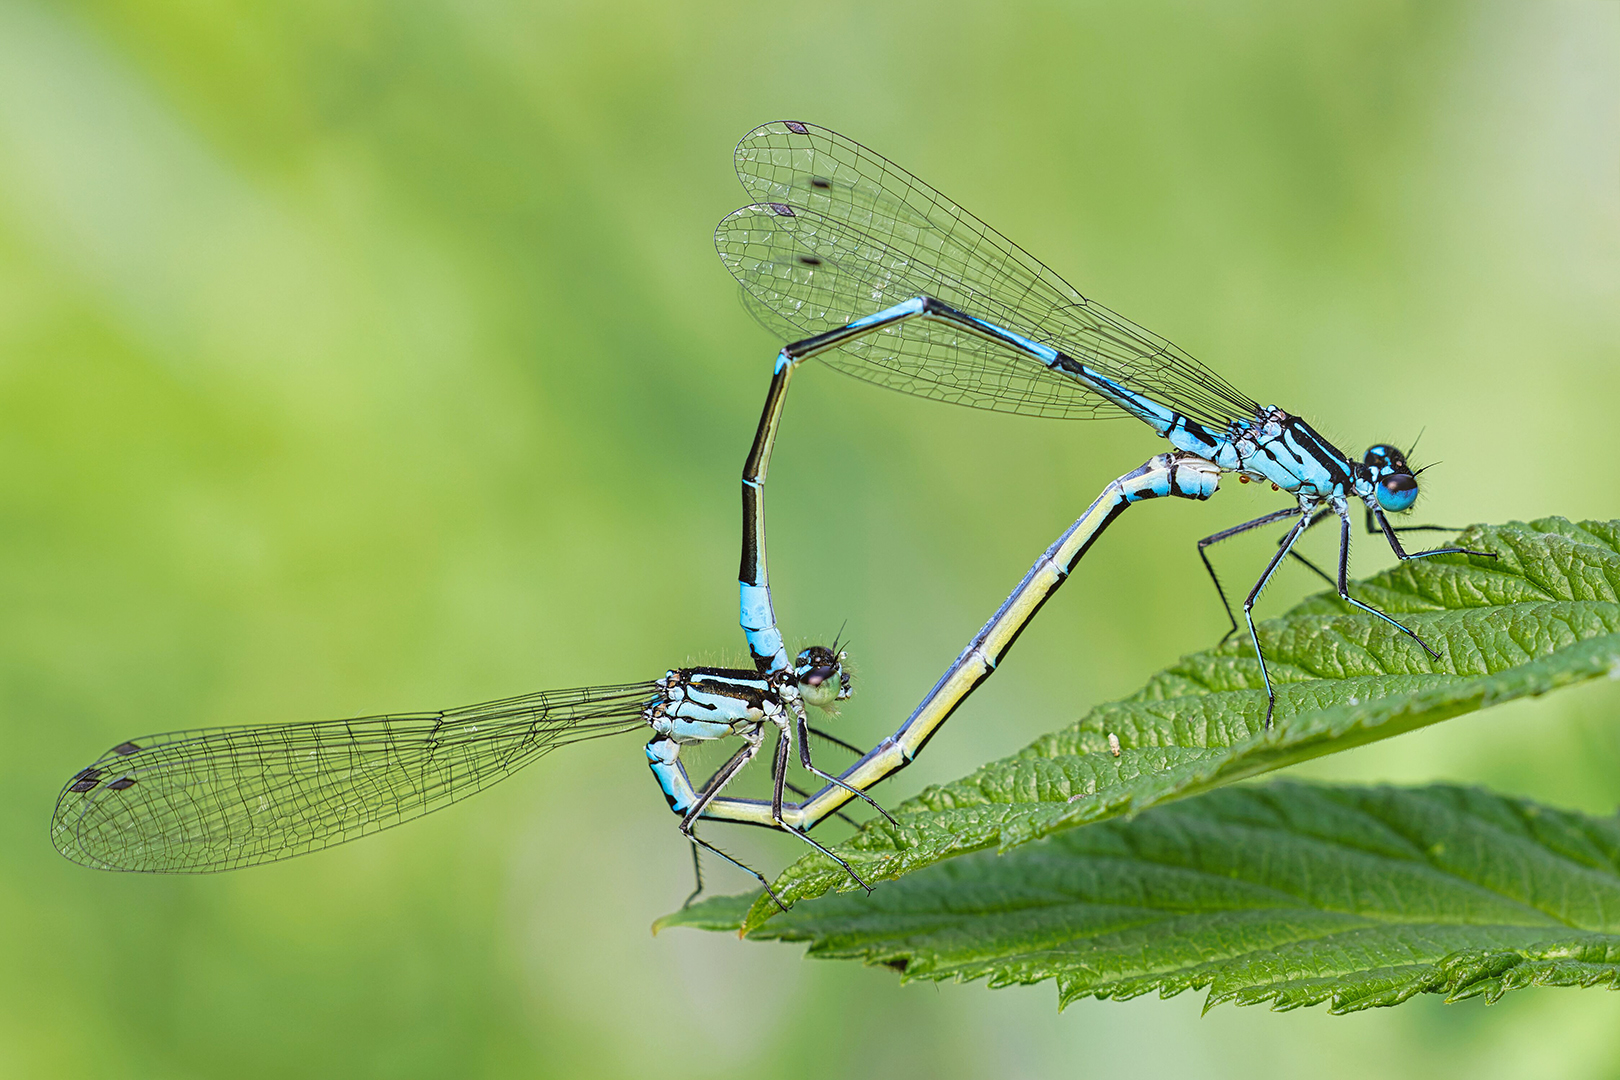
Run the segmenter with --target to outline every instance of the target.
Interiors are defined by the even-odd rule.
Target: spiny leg
[[[816,767],[812,762],[809,744],[809,728],[806,715],[802,704],[798,699],[793,699],[791,703],[795,714],[799,755],[801,767],[830,784],[836,785],[861,799],[878,811],[890,824],[899,827],[897,821],[880,805],[864,791]]]
[[[1271,729],[1275,703],[1275,694],[1252,614],[1252,610],[1266,584],[1302,534],[1310,525],[1315,516],[1313,510],[1291,528],[1246,599],[1243,606],[1244,615],[1259,664],[1267,697],[1267,709],[1264,724],[1265,731]]]
[[[1285,518],[1295,511],[1281,511],[1216,534],[1199,541],[1199,552],[1221,599],[1232,627],[1222,639],[1223,644],[1238,627],[1218,578],[1205,553],[1207,547],[1253,528]],[[1337,588],[1337,583],[1334,577],[1296,549],[1290,552],[1290,556],[1320,578],[1331,588]],[[1415,531],[1437,531],[1456,532],[1454,528],[1429,524],[1391,527],[1396,534]],[[1370,507],[1366,512],[1366,525],[1369,535],[1381,532]],[[1324,516],[1317,516],[1311,523],[1312,527],[1328,519]],[[1440,549],[1426,554],[1447,552],[1461,549]]]
[[[1400,533],[1419,531],[1429,531],[1458,532],[1463,530],[1457,527],[1452,527],[1435,524],[1417,524],[1415,525],[1393,526],[1393,532]],[[1371,507],[1364,507],[1365,513],[1365,529],[1368,534],[1379,534],[1381,530]]]
[[[755,878],[781,910],[786,911],[788,907],[775,892],[766,878],[754,869],[697,835],[695,828],[698,820],[718,798],[721,792],[758,753],[763,745],[763,735],[757,730],[742,735],[746,742],[710,779],[696,795],[683,817],[679,828],[693,846],[695,872],[697,887],[686,901],[687,906],[702,892],[703,886],[697,848],[707,849]],[[785,722],[777,719],[779,737],[774,754],[773,773],[776,782],[773,799],[773,827],[797,836],[841,865],[854,881],[870,893],[870,887],[846,863],[812,838],[786,824],[780,817],[781,792],[785,782],[789,735]]]
[[[810,725],[808,729],[811,735],[822,739],[854,755],[858,758],[864,753],[861,749],[831,734]],[[786,790],[801,800],[809,799],[810,792],[788,781],[785,785]],[[858,829],[861,823],[839,810],[834,810],[831,815]]]
[[[1341,536],[1338,575],[1336,586],[1339,598],[1359,609],[1376,616],[1406,634],[1416,642],[1434,659],[1440,659],[1442,655],[1429,646],[1413,631],[1383,612],[1350,596],[1348,589],[1348,556],[1351,533],[1351,527],[1348,513],[1340,510]]]
[[[1221,601],[1230,623],[1230,629],[1221,639],[1222,644],[1238,629],[1237,622],[1216,572],[1207,555],[1206,549],[1215,544],[1264,526],[1300,514],[1301,510],[1296,506],[1274,512],[1205,537],[1197,542],[1197,549]]]
[[[758,730],[744,734],[746,742],[715,774],[693,802],[681,820],[680,830],[692,843],[710,851],[756,878],[782,911],[786,911],[787,907],[776,894],[762,874],[699,837],[695,831],[696,822],[706,808],[719,794],[722,789],[758,754],[763,740]],[[688,903],[698,894],[694,893]],[[699,877],[699,892],[702,886]]]
[[[773,752],[772,771],[772,819],[779,825],[783,824],[782,819],[783,798],[791,739],[786,723],[778,721],[778,739]]]
[[[1290,557],[1297,561],[1319,577],[1331,588],[1336,586],[1335,579],[1296,549],[1290,552]],[[1312,520],[1309,527],[1314,527],[1327,519],[1325,515],[1317,514]],[[1281,537],[1279,543],[1283,542]]]
[[[704,885],[700,857],[700,850],[695,837],[689,837],[694,871],[695,887],[682,904],[683,909],[690,906],[704,891]]]
[[[1329,574],[1296,550],[1291,556],[1319,577],[1330,587],[1337,588],[1337,583],[1333,576]],[[1398,534],[1417,531],[1431,531],[1456,532],[1460,529],[1434,524],[1418,524],[1416,525],[1392,526],[1392,531]],[[1366,530],[1368,534],[1377,535],[1381,531],[1372,509],[1364,507]],[[1327,519],[1320,516],[1314,524]]]
[[[694,829],[683,826],[682,831],[694,845],[694,858],[696,858],[696,846],[700,846],[746,872],[758,880],[767,894],[781,911],[785,912],[789,909],[772,888],[768,880],[758,872],[697,835]],[[689,897],[687,902],[688,906],[701,891],[701,881],[700,889]]]
[[[1404,550],[1397,536],[1397,530],[1392,527],[1382,510],[1374,510],[1378,524],[1395,554],[1401,561],[1445,554],[1461,554],[1492,558],[1498,558],[1495,553],[1478,551],[1459,547],[1451,547],[1432,549],[1409,553]]]
[[[858,757],[865,753],[861,749],[824,731],[809,725],[808,730],[810,734],[832,744],[837,747]]]
[[[873,891],[871,886],[862,879],[845,860],[807,833],[791,827],[780,820],[777,825],[783,830],[801,839],[833,862],[837,863],[852,880],[869,894]]]
[[[776,767],[773,785],[772,818],[776,827],[799,838],[842,867],[852,880],[869,894],[873,890],[853,869],[846,861],[807,833],[794,828],[782,818],[782,802],[789,745],[792,738],[785,720],[775,717],[773,721],[779,725],[779,738],[776,750]],[[801,730],[805,726],[801,703],[795,698],[791,698]],[[832,779],[825,774],[816,772],[825,779]],[[864,793],[855,792],[865,798]]]

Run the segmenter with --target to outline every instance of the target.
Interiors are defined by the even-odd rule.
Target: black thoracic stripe
[[[1290,426],[1285,428],[1280,439],[1270,439],[1259,446],[1260,452],[1294,478],[1302,486],[1307,480],[1301,473],[1302,458],[1308,457],[1325,466],[1332,475],[1331,463],[1324,463],[1313,448],[1301,441],[1297,432]],[[1284,461],[1273,448],[1280,443],[1290,451],[1291,461]]]
[[[1271,441],[1258,446],[1259,451],[1274,463],[1280,467],[1286,467],[1284,464],[1271,449]],[[1303,481],[1303,478],[1296,475],[1296,479]],[[1291,467],[1288,471],[1292,472]]]
[[[1183,430],[1193,435],[1207,445],[1214,446],[1218,444],[1216,436],[1204,425],[1182,414],[1177,412],[1177,421],[1181,426]]]
[[[1352,479],[1347,470],[1347,460],[1342,453],[1301,418],[1290,415],[1285,426],[1294,436],[1301,449],[1308,453],[1334,477],[1336,483],[1348,486]]]
[[[762,709],[765,701],[775,696],[767,683],[754,672],[743,669],[691,668],[677,673],[681,676],[678,685],[746,702],[752,706]]]

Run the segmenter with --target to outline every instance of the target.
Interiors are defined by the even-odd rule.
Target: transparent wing
[[[558,746],[643,728],[642,709],[658,692],[651,682],[540,693],[441,712],[290,724],[201,729],[161,734],[122,743],[71,779],[59,797],[52,822],[53,843],[69,860],[100,869],[175,873],[218,871],[283,859],[342,843],[422,816],[484,789]]]
[[[1055,348],[1215,429],[1253,417],[1259,406],[1173,344],[1086,298],[1030,254],[906,171],[860,145],[826,129],[796,122],[775,122],[755,129],[737,145],[736,170],[753,203],[723,218],[715,234],[719,255],[743,287],[745,303],[767,329],[791,341],[826,332],[918,295],[926,295]],[[1110,417],[1124,414],[1081,384],[1009,349],[931,321],[914,320],[854,340],[822,358],[839,371],[907,393],[987,409],[1050,417]]]

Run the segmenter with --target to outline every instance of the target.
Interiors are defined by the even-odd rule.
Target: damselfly
[[[417,818],[479,792],[560,746],[651,728],[646,757],[691,846],[701,892],[700,846],[749,872],[770,890],[764,877],[698,836],[695,825],[715,803],[733,803],[731,818],[791,832],[862,880],[843,860],[782,817],[787,766],[790,743],[798,741],[802,764],[809,768],[807,740],[811,733],[856,750],[808,724],[805,704],[829,711],[852,693],[844,658],[835,646],[804,649],[790,672],[775,674],[707,667],[672,670],[656,681],[544,692],[445,711],[318,722],[200,729],[142,737],[120,743],[71,779],[58,798],[51,829],[54,844],[68,859],[99,869],[175,873],[223,871],[288,858],[343,843]],[[720,796],[775,732],[772,801],[725,800]],[[684,746],[735,738],[743,744],[701,788],[693,785],[679,756]]]
[[[987,409],[1052,418],[1135,416],[1175,446],[1245,480],[1268,481],[1293,496],[1297,504],[1204,538],[1198,549],[1262,526],[1297,518],[1241,606],[1266,691],[1265,728],[1271,723],[1277,697],[1251,613],[1257,598],[1304,531],[1331,512],[1341,521],[1336,592],[1348,604],[1385,621],[1438,659],[1439,654],[1401,622],[1349,595],[1350,502],[1360,501],[1399,559],[1483,553],[1451,546],[1408,553],[1386,515],[1410,510],[1418,495],[1416,474],[1400,451],[1381,443],[1353,462],[1297,416],[1245,396],[1177,346],[1084,297],[1038,260],[920,180],[865,147],[823,128],[789,120],[765,125],[743,138],[735,153],[736,170],[753,203],[727,216],[716,230],[718,253],[741,285],[744,301],[763,325],[793,342],[778,354],[772,385],[745,471],[741,619],[758,667],[781,671],[787,662],[769,593],[764,551],[763,484],[791,373],[802,360],[818,355],[836,370],[906,393]],[[1234,633],[1238,623],[1217,577],[1216,585]]]

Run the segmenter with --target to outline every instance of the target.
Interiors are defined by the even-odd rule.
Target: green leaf
[[[1209,987],[1207,1004],[1271,1002],[1282,1010],[1329,1001],[1335,1013],[1396,1004],[1420,992],[1494,1000],[1506,991],[1530,985],[1609,986],[1620,984],[1620,817],[1594,818],[1450,784],[1419,788],[1337,786],[1277,782],[1225,790],[1057,836],[1004,857],[986,852],[950,861],[864,895],[851,893],[800,904],[749,936],[811,943],[810,955],[889,965],[909,979],[987,979],[992,987],[1056,979],[1061,1006],[1083,996],[1126,998],[1157,989],[1164,996]]]
[[[993,846],[1005,850],[1074,826],[1132,812],[1301,761],[1381,739],[1496,704],[1620,671],[1620,523],[1547,520],[1472,528],[1457,538],[1460,545],[1496,553],[1497,559],[1446,555],[1402,564],[1352,587],[1352,594],[1400,618],[1442,655],[1437,661],[1393,627],[1326,594],[1309,599],[1282,617],[1260,624],[1260,634],[1278,690],[1275,728],[1262,732],[1265,705],[1258,664],[1244,639],[1184,658],[1124,701],[1099,706],[1076,723],[954,783],[929,788],[894,809],[900,829],[876,819],[837,849],[868,882],[890,879],[950,857]],[[773,887],[788,903],[852,886],[847,876],[825,857],[811,854],[789,867]],[[779,910],[763,898],[752,907],[746,925],[757,928]]]
[[[757,897],[763,895],[763,890],[748,894],[711,897],[688,905],[653,922],[652,930],[655,935],[665,929],[673,927],[683,927],[713,931],[739,931],[747,912]]]

